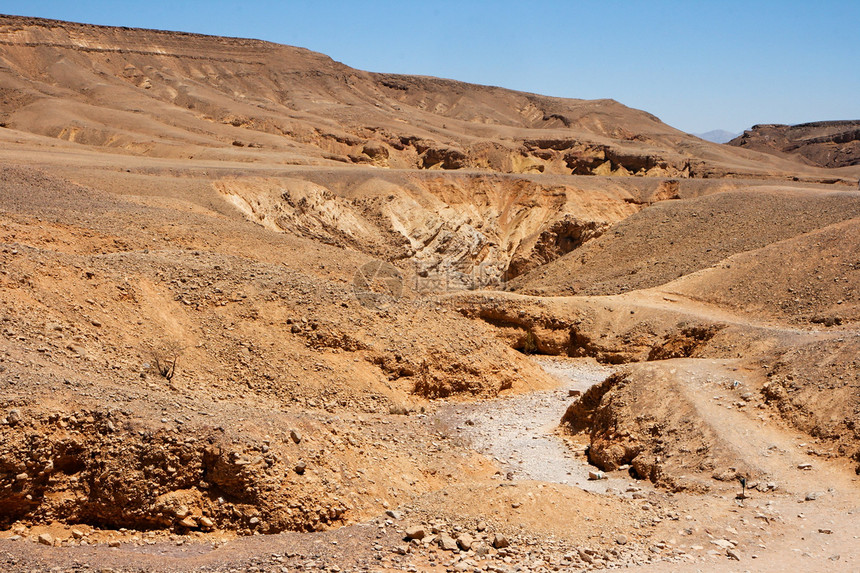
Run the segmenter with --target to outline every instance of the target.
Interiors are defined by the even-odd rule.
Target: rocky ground
[[[0,544],[5,567],[10,570],[51,570],[278,571],[305,570],[354,571],[536,571],[618,568],[691,571],[731,564],[763,571],[781,571],[785,552],[796,555],[811,570],[853,566],[857,561],[856,485],[836,466],[807,454],[799,436],[790,442],[781,432],[768,437],[775,442],[762,445],[764,457],[773,456],[771,481],[749,481],[743,499],[737,484],[720,487],[707,496],[676,495],[632,479],[623,469],[602,474],[581,455],[546,456],[549,443],[564,444],[555,424],[541,424],[577,397],[568,395],[593,385],[602,368],[578,358],[574,361],[542,360],[544,367],[562,378],[559,390],[468,405],[441,405],[435,412],[400,418],[407,426],[390,434],[417,446],[407,436],[427,433],[459,455],[468,455],[473,446],[500,459],[481,478],[473,476],[469,483],[451,483],[434,492],[405,500],[374,519],[321,533],[262,535],[240,538],[219,533],[170,534],[129,530],[103,530],[89,526],[14,526]],[[503,430],[511,414],[520,414],[525,436],[544,445],[520,449]],[[574,485],[563,485],[590,471],[595,479]],[[751,432],[736,428],[733,432],[746,442]],[[716,407],[732,411],[731,403]],[[743,413],[734,423],[746,423]]]

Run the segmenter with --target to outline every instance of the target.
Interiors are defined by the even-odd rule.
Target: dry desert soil
[[[426,77],[364,73],[307,50],[258,41],[1,16],[0,21],[0,571],[575,571],[625,568],[634,571],[856,571],[860,569],[860,175],[848,123],[776,130],[814,150],[806,155],[753,145],[761,126],[740,146],[707,143],[615,101],[562,99]]]

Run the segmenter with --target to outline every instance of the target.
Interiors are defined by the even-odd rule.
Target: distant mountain
[[[777,155],[786,154],[811,165],[832,168],[860,165],[860,120],[845,120],[843,121],[822,121],[795,125],[767,124],[756,125],[731,141],[730,145]]]
[[[740,135],[739,133],[734,133],[718,129],[716,130],[712,130],[705,133],[697,134],[692,134],[704,140],[716,143],[726,143]]]

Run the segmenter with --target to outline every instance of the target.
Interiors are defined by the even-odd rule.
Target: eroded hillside
[[[667,126],[653,116],[609,100],[590,101],[554,98],[433,78],[370,73],[356,70],[307,50],[258,41],[145,30],[109,28],[6,16],[0,18],[0,35],[4,46],[0,81],[3,91],[0,119],[6,128],[127,154],[153,157],[234,160],[252,163],[329,165],[343,163],[402,169],[474,169],[497,172],[696,177],[797,173],[798,166],[776,158],[708,143]],[[813,169],[802,169],[809,178],[822,176]]]
[[[783,154],[795,157],[806,163],[817,166],[834,168],[860,165],[860,121],[824,121],[793,125],[764,124],[754,126],[728,143],[734,146],[774,154]]]

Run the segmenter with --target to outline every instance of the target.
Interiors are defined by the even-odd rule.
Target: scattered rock
[[[808,492],[805,497],[805,501],[812,501],[816,500],[818,496],[818,492]]]
[[[492,540],[492,546],[497,549],[507,548],[510,544],[507,538],[503,534],[499,533],[494,533]]]
[[[440,548],[446,551],[454,551],[458,549],[457,541],[445,533],[439,536],[438,541]]]
[[[599,480],[606,479],[606,475],[601,471],[590,470],[588,473],[588,480]]]
[[[293,429],[291,430],[290,431],[290,437],[292,441],[296,444],[300,443],[302,439],[300,432],[294,429]]]
[[[405,534],[408,539],[415,539],[422,540],[426,535],[426,530],[422,525],[408,527],[405,531]]]
[[[618,535],[617,535],[615,539],[616,543],[620,545],[624,545],[628,543],[628,539],[626,535],[620,534]]]
[[[197,521],[193,517],[187,516],[177,523],[184,528],[197,528]]]
[[[174,515],[179,519],[183,519],[189,516],[192,512],[186,507],[188,506],[181,505],[174,511]]]
[[[48,533],[41,533],[37,539],[38,543],[44,545],[53,546],[55,541],[52,535]]]
[[[19,409],[11,409],[7,415],[7,420],[10,425],[17,425],[23,421],[23,417]]]
[[[819,528],[818,531],[820,533],[829,535],[833,533],[833,532],[831,529],[827,528]]]
[[[467,551],[471,549],[474,542],[472,536],[466,533],[463,533],[458,536],[456,540],[458,545],[463,551]]]
[[[740,557],[738,553],[733,549],[731,548],[727,548],[726,551],[726,555],[731,559],[735,560],[740,561]]]
[[[400,405],[390,405],[389,408],[389,414],[394,415],[400,415],[405,416],[409,414],[409,411],[407,407]]]
[[[307,467],[305,462],[304,461],[300,461],[294,466],[294,470],[297,474],[301,475],[305,473]]]

